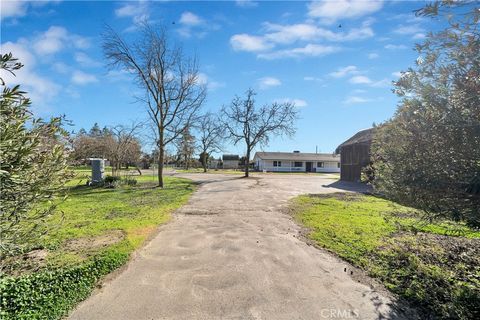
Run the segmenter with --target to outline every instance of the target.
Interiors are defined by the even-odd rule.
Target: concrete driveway
[[[70,319],[308,319],[369,319],[400,318],[390,306],[394,302],[388,294],[378,292],[352,278],[344,269],[349,266],[330,254],[308,245],[299,238],[301,230],[289,216],[280,210],[292,196],[307,193],[325,193],[357,189],[355,185],[336,183],[329,187],[334,181],[331,177],[319,175],[258,175],[248,179],[235,175],[205,174],[186,174],[180,175],[203,183],[188,203],[178,211],[171,222],[161,227],[158,235],[136,254],[125,270],[86,300],[70,315]]]

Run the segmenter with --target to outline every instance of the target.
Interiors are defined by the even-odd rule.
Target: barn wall
[[[362,168],[369,164],[370,160],[370,144],[354,144],[350,145],[341,147],[341,180],[346,181],[352,181],[356,182],[360,181],[361,174]]]

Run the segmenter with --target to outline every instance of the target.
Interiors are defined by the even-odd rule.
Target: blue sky
[[[109,70],[102,55],[100,35],[106,23],[127,37],[136,37],[135,23],[143,19],[166,25],[172,39],[182,43],[187,54],[196,54],[200,61],[201,80],[208,85],[208,96],[204,108],[214,112],[250,87],[256,89],[258,103],[270,103],[274,101],[294,101],[300,112],[297,134],[291,139],[274,138],[265,150],[315,152],[316,146],[320,152],[331,152],[342,142],[359,130],[384,121],[393,115],[398,99],[391,91],[391,81],[397,79],[400,71],[412,66],[417,58],[413,45],[423,39],[426,33],[437,27],[432,20],[414,17],[413,10],[420,8],[425,3],[416,1],[358,1],[348,0],[309,2],[299,1],[241,1],[187,2],[165,1],[148,2],[106,1],[62,1],[26,2],[1,0],[1,53],[12,51],[25,65],[14,80],[6,74],[8,83],[21,83],[30,94],[36,114],[43,117],[64,114],[75,124],[72,129],[89,128],[96,122],[103,125],[127,124],[132,120],[145,119],[144,107],[134,102],[133,94],[138,90],[128,75],[118,70]],[[243,153],[243,148],[227,144],[225,151]]]

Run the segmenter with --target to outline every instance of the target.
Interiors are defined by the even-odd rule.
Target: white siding
[[[339,164],[341,159],[336,160],[314,161],[296,161],[298,162],[302,162],[302,167],[294,167],[295,161],[289,160],[264,160],[258,157],[254,158],[255,168],[260,171],[275,172],[306,172],[306,162],[312,162],[312,172],[323,172],[327,173],[340,172]],[[274,161],[280,161],[282,166],[274,166]],[[323,162],[323,167],[318,166],[319,162]]]
[[[339,166],[340,160],[336,161],[318,161],[314,163],[315,169],[316,167],[316,172],[340,172],[340,170]],[[319,166],[320,162],[323,163],[323,167]]]
[[[224,160],[223,163],[223,168],[226,169],[238,169],[239,165],[239,160]]]

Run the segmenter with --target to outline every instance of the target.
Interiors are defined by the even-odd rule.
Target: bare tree
[[[199,143],[200,159],[204,172],[207,172],[208,160],[210,156],[213,152],[219,152],[221,148],[223,132],[222,127],[219,123],[218,119],[211,113],[207,113],[202,116],[198,124],[199,136],[198,141]]]
[[[109,129],[109,134],[111,138],[109,139],[108,152],[112,167],[112,175],[116,175],[122,163],[127,164],[130,162],[138,163],[141,155],[141,148],[137,138],[136,137],[137,131],[141,128],[142,124],[134,123],[130,126],[122,125],[117,125]]]
[[[158,186],[163,187],[163,176],[164,158],[166,146],[177,139],[188,126],[195,121],[197,114],[206,96],[206,88],[199,80],[199,73],[196,59],[189,59],[184,56],[181,47],[173,45],[169,42],[165,28],[155,29],[145,21],[140,27],[140,39],[129,43],[108,26],[103,36],[103,49],[106,57],[110,62],[110,67],[119,67],[129,72],[134,76],[137,83],[144,91],[143,96],[137,98],[146,104],[149,117],[156,130],[156,146],[158,150]]]
[[[221,112],[223,125],[226,129],[229,137],[235,145],[242,141],[245,145],[246,149],[246,154],[245,177],[249,177],[249,163],[252,150],[258,145],[264,146],[268,145],[271,135],[280,136],[284,135],[291,136],[296,132],[294,123],[298,117],[298,113],[294,104],[289,102],[266,104],[259,108],[255,107],[255,91],[251,89],[247,90],[245,100],[236,95],[229,106],[223,106]]]

